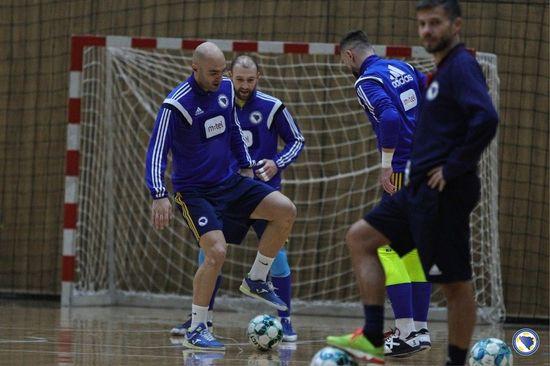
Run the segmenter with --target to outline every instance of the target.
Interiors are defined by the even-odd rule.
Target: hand
[[[259,161],[260,166],[263,162],[263,166],[260,169],[256,170],[256,176],[262,180],[266,182],[273,178],[277,173],[278,172],[278,168],[274,161],[269,159],[264,159]]]
[[[438,189],[439,192],[443,191],[444,187],[445,189],[446,182],[443,175],[443,166],[439,166],[429,171],[427,175],[429,176],[428,186],[433,189]]]
[[[391,178],[393,173],[393,171],[391,167],[387,168],[381,168],[380,174],[379,181],[383,188],[387,193],[391,195],[395,193],[397,189],[396,189],[395,185],[391,182]]]
[[[172,218],[173,214],[172,207],[169,198],[163,198],[161,199],[153,200],[152,204],[151,217],[153,225],[156,229],[160,230],[167,226]]]
[[[242,168],[239,170],[239,174],[246,177],[253,178],[254,176],[254,174],[252,168]]]

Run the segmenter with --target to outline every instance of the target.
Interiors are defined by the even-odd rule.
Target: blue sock
[[[402,284],[391,285],[386,287],[387,293],[390,300],[394,315],[396,319],[407,318],[413,318],[413,296],[411,283],[404,283]]]
[[[222,280],[222,276],[220,275],[218,275],[216,280],[215,287],[212,294],[208,310],[213,310],[216,296],[217,294],[217,292],[221,286]]]
[[[291,283],[292,281],[290,273],[287,277],[276,277],[272,276],[272,282],[275,288],[275,292],[281,299],[287,305],[288,309],[287,311],[278,311],[279,317],[289,317],[291,308]]]
[[[384,310],[383,305],[364,305],[365,323],[363,330],[363,333],[368,340],[376,347],[382,346],[384,341],[383,338],[384,311]]]
[[[431,283],[427,282],[413,282],[412,285],[413,312],[413,317],[415,321],[420,322],[426,322],[428,314],[431,292]]]

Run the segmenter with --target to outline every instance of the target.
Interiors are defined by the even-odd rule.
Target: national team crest
[[[434,100],[438,95],[439,91],[439,85],[438,81],[433,81],[429,87],[426,93],[426,98],[430,101]]]
[[[229,101],[228,97],[224,94],[220,94],[218,97],[218,102],[219,106],[223,108],[227,108],[229,103]]]
[[[249,117],[250,122],[254,124],[257,124],[261,122],[263,117],[262,116],[261,112],[257,111],[255,111],[251,113]]]

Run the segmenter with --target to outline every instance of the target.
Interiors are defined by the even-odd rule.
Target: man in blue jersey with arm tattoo
[[[406,162],[409,158],[420,105],[425,84],[425,76],[407,63],[397,60],[383,59],[376,55],[365,33],[361,31],[351,31],[340,42],[342,60],[356,77],[355,87],[358,99],[373,127],[381,156],[380,183],[383,189],[382,200],[386,200],[402,187]],[[384,355],[402,357],[432,347],[427,326],[427,315],[430,301],[431,285],[426,280],[417,251],[413,250],[401,258],[388,244],[378,249],[378,255],[386,276],[386,289],[394,312],[396,328],[386,337]]]
[[[292,202],[279,192],[264,184],[251,179],[254,163],[244,142],[242,132],[235,114],[232,82],[222,76],[226,67],[224,55],[217,46],[205,41],[194,50],[192,65],[193,73],[188,79],[173,90],[164,101],[158,114],[150,141],[146,161],[146,181],[152,196],[152,221],[155,228],[161,229],[168,225],[172,212],[171,204],[163,181],[168,152],[172,151],[172,182],[178,207],[205,254],[205,259],[196,272],[193,283],[192,322],[186,333],[183,344],[190,348],[206,350],[222,350],[226,347],[213,336],[207,326],[208,305],[219,273],[225,259],[227,243],[223,231],[223,217],[226,212],[240,215],[239,219],[263,219],[269,221],[259,243],[257,255],[250,271],[243,281],[241,287],[247,295],[258,299],[280,310],[286,310],[287,306],[273,291],[266,279],[275,257],[287,239],[292,227],[297,210]],[[232,163],[236,158],[237,166]]]
[[[383,363],[381,342],[382,336],[384,289],[384,273],[375,251],[389,241],[396,252],[403,255],[417,246],[424,270],[431,282],[439,283],[447,300],[448,320],[448,350],[447,365],[464,365],[476,318],[476,308],[471,280],[472,276],[470,248],[469,217],[480,197],[480,184],[477,168],[481,155],[497,132],[498,116],[491,101],[483,74],[477,61],[460,42],[459,35],[462,25],[460,6],[456,0],[421,0],[417,6],[418,32],[426,50],[434,55],[437,67],[436,72],[426,91],[421,107],[410,160],[409,178],[406,187],[379,204],[361,221],[354,224],[347,233],[347,240],[365,312],[365,327],[351,336],[328,337],[328,343],[335,343],[363,359],[374,359],[379,363]]]
[[[304,137],[288,110],[280,100],[256,89],[260,74],[258,65],[254,59],[247,55],[240,55],[232,61],[230,71],[235,90],[235,98],[237,116],[242,129],[244,138],[252,158],[259,164],[255,168],[256,179],[264,182],[276,190],[281,190],[281,172],[298,157],[304,146]],[[292,326],[290,317],[291,299],[291,272],[287,257],[286,251],[283,247],[276,256],[270,273],[275,292],[287,305],[288,310],[277,310],[283,329],[283,341],[292,342],[297,340],[297,335]],[[266,220],[248,220],[244,223],[234,222],[231,217],[224,217],[224,231],[227,240],[241,241],[247,233],[249,226],[252,226],[258,238],[261,238],[267,224]],[[221,274],[217,278],[216,285],[209,306],[209,314],[208,325],[212,327],[212,312],[216,295],[221,283]],[[182,335],[189,326],[190,318],[184,323],[171,329],[171,335]],[[280,137],[286,143],[282,150],[278,152],[278,143]],[[204,262],[204,253],[201,249],[199,256],[199,263]]]

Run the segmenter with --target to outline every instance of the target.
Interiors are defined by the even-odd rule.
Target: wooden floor
[[[178,339],[170,338],[168,331],[174,324],[182,320],[186,312],[169,309],[106,307],[60,309],[59,304],[54,302],[40,302],[0,300],[0,365],[121,365],[149,365],[153,366],[174,365],[182,366],[211,365],[267,366],[276,365],[309,365],[310,360],[317,350],[325,346],[324,339],[327,335],[348,332],[361,325],[363,319],[296,316],[292,319],[299,336],[299,341],[293,344],[284,343],[276,350],[266,353],[257,351],[246,341],[245,330],[248,321],[256,314],[244,313],[217,313],[215,320],[216,333],[228,348],[224,353],[201,353],[188,350],[181,346]],[[430,323],[433,349],[407,359],[387,360],[387,365],[442,365],[446,351],[446,323]],[[541,346],[534,356],[524,357],[514,354],[514,365],[550,365],[548,329],[535,328],[541,339]],[[495,327],[479,326],[476,330],[475,339],[492,336],[500,338],[511,344],[512,335],[520,326]]]

